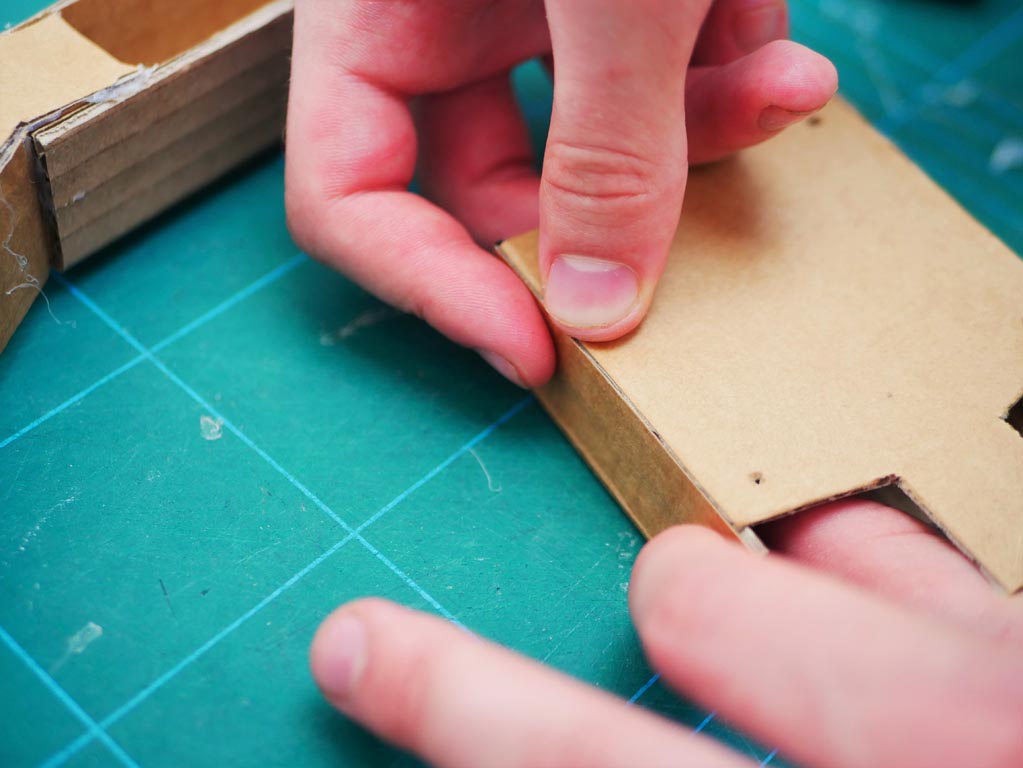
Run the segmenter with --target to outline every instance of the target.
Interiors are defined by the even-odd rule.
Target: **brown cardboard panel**
[[[62,151],[49,154],[47,166],[49,175],[60,180],[58,187],[53,189],[53,203],[57,212],[72,205],[81,192],[117,183],[117,179],[138,165],[139,158],[159,153],[185,137],[202,135],[215,121],[242,117],[258,105],[259,100],[270,101],[275,109],[283,103],[288,81],[288,61],[282,57],[275,57],[204,93],[196,94],[195,100],[185,100],[157,117],[138,108],[137,99],[124,104],[124,116],[113,115],[104,131],[80,131],[73,135],[64,121],[59,125],[43,129],[35,134],[36,145],[45,153],[47,147],[62,141]],[[85,135],[96,133],[98,139],[112,139],[111,134],[126,124],[138,126],[143,118],[153,122],[121,137],[114,137],[110,146],[105,147],[80,141]],[[101,121],[111,113],[104,113],[95,119]],[[167,106],[164,99],[160,106]]]
[[[11,336],[46,282],[50,257],[50,244],[39,206],[32,172],[34,159],[26,141],[8,149],[0,166],[0,352],[4,349]]]
[[[26,280],[46,280],[48,263],[63,268],[65,252],[76,262],[279,139],[283,129],[292,4],[287,0],[80,0],[63,0],[22,25],[0,34],[0,173],[5,231],[0,231],[10,250],[0,254],[0,350],[4,346],[38,291],[23,287]],[[154,65],[141,70],[124,63]]]
[[[653,472],[647,485],[669,481],[691,486],[743,539],[752,525],[861,490],[895,482],[994,580],[1011,592],[1023,586],[1023,438],[1004,421],[1023,389],[1023,263],[842,102],[835,102],[822,115],[735,159],[692,172],[684,211],[665,275],[647,321],[625,340],[610,344],[570,343],[593,360],[592,367],[565,365],[540,397],[609,484],[624,488],[618,465],[603,458],[608,443],[641,419],[662,443],[637,442],[629,449],[646,455],[633,466],[660,465],[666,452],[676,461],[677,473]],[[590,386],[575,380],[599,376],[606,378],[631,413],[607,431],[582,425],[598,407],[570,410],[559,392]],[[527,236],[503,243],[501,251],[538,294],[536,240]],[[659,527],[645,510],[649,495],[669,497],[671,492],[637,483],[624,505],[644,530]],[[671,510],[680,519],[693,519],[686,510]],[[603,402],[598,410],[620,408]]]
[[[170,64],[154,69],[136,92],[90,107],[34,134],[42,152],[49,152],[46,165],[51,176],[60,177],[77,168],[80,175],[69,177],[76,185],[87,186],[108,175],[107,171],[119,172],[131,163],[133,150],[128,141],[160,141],[164,131],[173,131],[168,122],[200,119],[193,115],[188,117],[188,109],[217,108],[216,101],[248,96],[289,66],[291,26],[291,2],[274,2],[222,32],[217,38],[189,51]],[[192,128],[188,123],[174,136],[180,136]],[[90,162],[95,165],[87,171],[79,166]],[[61,151],[51,151],[58,142]]]
[[[83,36],[65,22],[60,15],[48,15],[34,23],[0,34],[0,116],[0,146],[11,135],[18,124],[31,121],[110,85],[122,76],[131,72],[133,68],[118,60]]]
[[[247,142],[249,132],[256,132],[266,143],[255,147],[255,152],[280,138],[284,123],[287,86],[283,81],[275,91],[258,93],[189,133],[180,136],[172,143],[157,147],[146,147],[146,151],[135,156],[136,162],[94,187],[83,185],[73,198],[67,199],[70,189],[75,188],[62,178],[59,188],[64,199],[61,203],[54,201],[57,229],[63,245],[62,252],[67,267],[93,251],[80,252],[70,246],[70,239],[87,227],[110,228],[109,214],[138,199],[153,194],[153,189],[166,183],[167,179],[199,158],[218,150],[228,151],[232,143]],[[130,224],[126,221],[104,237],[114,236],[141,222],[144,218]],[[159,131],[161,139],[167,139],[166,132]],[[219,162],[209,166],[223,169]]]
[[[58,266],[67,269],[116,238],[267,146],[279,141],[283,131],[291,31],[291,3],[279,1],[269,3],[147,75],[140,87],[89,107],[34,134],[37,150],[48,181],[48,208],[52,208],[60,247]],[[219,146],[223,151],[220,157],[211,157],[211,151]],[[200,156],[208,161],[201,168],[193,162]]]
[[[263,122],[257,122],[247,130],[223,136],[222,141],[184,166],[176,166],[173,173],[158,180],[145,193],[132,197],[123,204],[109,209],[103,216],[71,234],[61,242],[63,250],[72,260],[78,260],[100,248],[183,199],[280,140],[280,125],[283,120],[283,111]]]
[[[27,135],[27,125],[45,116],[57,114],[95,91],[108,87],[133,69],[115,59],[66,24],[59,15],[48,15],[0,35],[0,210],[0,347],[1,351],[46,281],[53,245],[45,224],[35,172],[35,161]]]

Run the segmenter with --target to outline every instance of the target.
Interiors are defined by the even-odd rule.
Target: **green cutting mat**
[[[535,403],[491,372],[474,354],[455,348],[414,319],[398,315],[294,249],[284,226],[281,157],[270,155],[154,222],[46,289],[0,362],[0,765],[337,765],[409,761],[336,715],[319,698],[305,667],[307,646],[317,623],[338,603],[362,595],[381,595],[434,612],[640,704],[723,739],[762,762],[780,759],[653,681],[627,618],[626,582],[641,539]],[[1016,0],[968,4],[820,0],[793,7],[795,36],[829,54],[840,67],[844,93],[1017,252],[1023,249],[1023,13]],[[550,90],[534,67],[518,75],[523,102],[538,141],[544,133]],[[4,0],[0,23],[15,22],[41,7],[39,0]]]

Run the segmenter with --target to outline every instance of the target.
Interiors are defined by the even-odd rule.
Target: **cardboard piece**
[[[0,36],[0,148],[0,312],[0,351],[46,282],[52,244],[44,223],[34,171],[35,160],[28,139],[30,124],[51,113],[65,110],[84,96],[110,85],[133,69],[116,60],[64,22],[58,14],[41,18]]]
[[[44,222],[33,179],[34,159],[27,143],[23,142],[11,147],[0,167],[0,352],[45,284],[48,276],[51,247],[49,235]]]
[[[0,105],[0,144],[13,133],[18,124],[29,122],[58,108],[76,101],[111,84],[132,71],[131,67],[115,58],[74,29],[57,13],[0,36],[0,91],[3,95]]]
[[[291,3],[273,1],[149,73],[135,91],[95,104],[34,134],[36,148],[48,183],[48,208],[52,209],[60,248],[57,267],[67,269],[141,223],[215,179],[264,148],[280,142],[285,120],[291,29]]]
[[[560,370],[552,382],[536,392],[540,400],[640,528],[648,537],[676,522],[697,522],[728,532],[762,550],[752,526],[829,500],[895,484],[995,582],[1011,593],[1023,588],[1023,437],[1009,422],[1018,423],[1023,381],[1023,263],[844,103],[838,100],[813,119],[732,160],[692,171],[684,212],[652,311],[639,329],[617,343],[584,343],[556,334]],[[539,297],[536,232],[501,243],[500,252]]]
[[[20,248],[0,265],[0,345],[1,351],[38,291],[8,290],[25,282],[24,261],[42,281],[50,265],[61,270],[72,265],[264,149],[280,142],[285,118],[292,7],[290,0],[225,0],[211,5],[204,0],[65,0],[0,36],[0,190],[11,207],[0,206],[12,242]]]

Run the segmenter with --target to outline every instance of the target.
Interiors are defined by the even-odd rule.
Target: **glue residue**
[[[223,419],[215,419],[207,415],[200,416],[200,433],[203,439],[210,441],[219,440],[222,436]]]
[[[67,639],[65,652],[50,669],[50,674],[54,674],[67,663],[70,657],[82,654],[88,646],[103,635],[102,626],[90,621]]]

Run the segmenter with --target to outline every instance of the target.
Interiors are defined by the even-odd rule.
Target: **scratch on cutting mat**
[[[162,578],[158,578],[158,581],[167,604],[172,616],[176,619],[176,615],[171,602],[169,593]]]
[[[360,314],[347,324],[333,331],[325,331],[320,334],[319,343],[323,346],[333,346],[339,341],[345,341],[361,330],[371,327],[399,314],[394,308],[387,306],[375,307]]]
[[[75,501],[76,497],[72,495],[59,502],[42,514],[33,527],[24,534],[19,544],[18,549],[19,552],[25,552],[27,548],[38,535],[43,527],[49,520],[53,512]]]
[[[223,435],[222,431],[223,423],[223,419],[215,419],[207,415],[200,416],[200,433],[203,439],[210,441],[219,440]]]
[[[65,652],[49,670],[50,674],[54,674],[62,668],[72,656],[79,655],[85,651],[89,645],[103,635],[103,628],[94,622],[90,621],[67,639]]]
[[[502,491],[502,485],[495,485],[493,480],[486,466],[474,448],[469,450],[469,452],[478,463],[486,478],[489,490],[492,492],[498,493]]]

